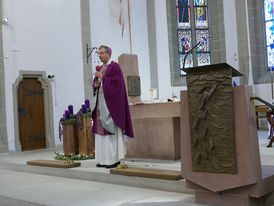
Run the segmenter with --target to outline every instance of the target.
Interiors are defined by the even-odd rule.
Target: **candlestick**
[[[65,110],[65,119],[70,119],[70,111],[69,110]]]
[[[89,99],[86,99],[85,102],[87,110],[88,109],[90,108],[90,103]]]
[[[70,114],[73,114],[73,107],[74,106],[70,105],[69,104],[68,109],[70,112]]]
[[[83,114],[87,113],[87,108],[86,104],[82,104],[82,112]]]
[[[154,89],[153,88],[149,88],[151,89],[149,90],[151,95],[151,100],[153,103],[154,99]]]

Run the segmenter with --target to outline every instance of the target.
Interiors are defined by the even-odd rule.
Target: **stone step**
[[[0,143],[0,153],[3,153],[8,152],[8,146],[4,144]]]
[[[32,202],[19,199],[17,199],[13,197],[9,197],[0,195],[0,205],[3,206],[13,206],[17,205],[24,206],[44,206],[44,205]]]
[[[28,205],[29,206],[65,206],[85,206],[90,205],[103,206],[124,205],[122,206],[143,205],[157,206],[164,205],[176,206],[180,205],[189,206],[196,206],[194,196],[193,194],[189,194],[170,192],[148,189],[109,184],[92,181],[87,181],[83,180],[52,176],[6,170],[0,170],[0,206],[13,206],[17,205],[24,206]]]
[[[44,175],[82,180],[99,182],[103,183],[121,185],[126,186],[143,188],[157,190],[182,193],[189,194],[193,194],[193,190],[186,188],[185,180],[168,180],[149,178],[129,176],[110,174],[108,169],[99,169],[95,167],[94,169],[80,168],[71,168],[67,169],[61,168],[43,167],[39,166],[33,166],[25,164],[17,163],[1,162],[0,167],[1,170],[7,170]]]

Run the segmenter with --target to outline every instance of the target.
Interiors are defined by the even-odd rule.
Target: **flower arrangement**
[[[83,126],[82,123],[82,118],[88,117],[91,118],[92,116],[90,106],[88,98],[76,114],[73,114],[73,106],[71,105],[68,106],[68,110],[65,110],[65,112],[59,121],[59,140],[62,141],[62,138],[64,125],[69,124],[73,124],[74,130],[76,127],[81,130]],[[55,159],[60,160],[66,160],[64,161],[71,160],[79,160],[94,159],[94,154],[90,155],[84,154],[71,154],[67,150],[65,154],[63,154],[55,152],[56,156]],[[75,136],[73,137],[77,139],[79,137],[75,137],[76,133],[72,134],[68,133],[66,138],[70,138],[71,136],[69,135],[73,135]],[[75,153],[77,152],[73,150],[73,152],[71,153]],[[68,152],[71,155],[67,155]]]
[[[54,152],[56,156],[55,155],[54,159],[59,160],[82,160],[93,159],[96,157],[93,155],[77,154],[66,155],[56,152]]]
[[[90,106],[90,103],[88,99],[86,99],[84,104],[83,104],[81,108],[77,113],[78,114],[73,114],[73,106],[71,105],[68,106],[68,110],[65,110],[65,114],[64,112],[63,117],[60,118],[59,123],[59,140],[62,141],[62,137],[63,133],[62,125],[68,124],[71,123],[77,123],[77,126],[81,131],[82,127],[82,118],[91,117],[92,117]]]
[[[70,114],[66,114],[68,113],[66,111],[65,114],[62,115],[64,116],[60,118],[59,123],[59,140],[62,141],[62,137],[63,133],[62,125],[73,123],[77,122],[76,121],[76,119],[72,117],[74,117],[74,116]],[[69,110],[65,110],[67,111]]]
[[[82,110],[80,109],[77,113],[77,125],[80,130],[82,129],[82,119],[81,121]]]
[[[270,71],[274,71],[274,67],[268,67],[267,70]]]

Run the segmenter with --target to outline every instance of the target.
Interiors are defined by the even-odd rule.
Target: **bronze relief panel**
[[[191,140],[192,166],[194,171],[207,172],[226,173],[237,174],[236,150],[235,146],[234,119],[233,100],[232,91],[231,70],[221,68],[217,70],[216,69],[203,71],[192,72],[187,75],[188,93],[189,115]]]

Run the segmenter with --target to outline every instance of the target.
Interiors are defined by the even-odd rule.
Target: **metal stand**
[[[270,78],[271,88],[271,95],[273,101],[273,72],[274,71],[270,70],[271,80]]]
[[[206,38],[203,38],[203,40],[199,42],[193,47],[188,51],[187,51],[185,56],[183,60],[183,67],[184,68],[180,69],[184,71],[185,67],[185,64],[186,58],[192,50],[199,46],[200,45],[205,41],[206,41]]]
[[[87,64],[89,64],[89,58],[92,53],[96,48],[97,50],[97,47],[93,47],[89,48],[88,45],[89,44],[86,44],[86,48],[87,60]]]

